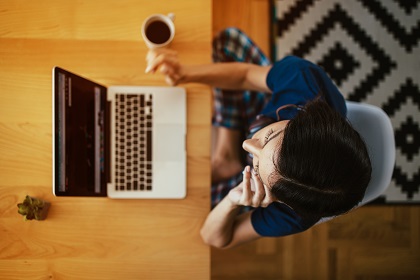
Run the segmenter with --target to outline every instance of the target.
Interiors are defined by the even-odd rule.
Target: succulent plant
[[[22,203],[17,204],[18,208],[18,213],[22,215],[23,215],[25,220],[44,220],[46,216],[49,207],[49,203],[39,199],[31,197],[27,195]]]

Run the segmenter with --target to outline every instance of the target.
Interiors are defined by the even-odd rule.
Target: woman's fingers
[[[250,168],[251,167],[247,166],[244,171],[243,187],[242,197],[241,198],[240,203],[245,206],[259,207],[261,206],[266,207],[266,203],[271,202],[269,198],[269,190],[265,188],[265,187],[259,178],[255,171],[250,172]],[[251,180],[252,180],[255,188],[253,191],[251,188]]]
[[[165,80],[168,85],[174,86],[180,83],[181,79],[183,76],[182,72],[182,68],[180,64],[178,59],[177,52],[172,50],[166,49],[158,49],[156,50],[150,50],[146,57],[147,62],[146,73],[153,73],[158,70],[165,76]]]
[[[165,78],[166,83],[171,86],[175,86],[178,85],[179,81],[179,75],[170,76],[166,75]]]
[[[250,167],[248,166],[246,166],[244,170],[243,183],[242,181],[243,186],[243,190],[242,195],[240,202],[241,204],[245,206],[249,206],[250,205],[252,200],[251,183],[251,176]]]
[[[166,65],[167,68],[173,68],[174,72],[179,65],[178,61],[176,57],[169,56],[162,54],[153,58],[152,60],[148,61],[148,64],[146,69],[146,73],[153,72],[155,72],[160,66],[165,65]]]
[[[254,184],[255,188],[255,192],[252,199],[252,205],[257,207],[261,205],[261,203],[264,199],[266,196],[266,191],[263,184],[256,173],[254,169],[252,172],[252,177]]]
[[[262,182],[254,171],[251,172],[250,168],[248,165],[244,170],[243,174],[243,179],[242,183],[233,189],[229,193],[229,197],[233,203],[239,205],[257,207],[266,207],[270,204],[276,200],[272,195],[270,191]],[[251,179],[255,187],[253,191],[251,188]]]
[[[172,68],[179,67],[179,63],[177,55],[178,54],[174,51],[166,49],[159,49],[157,50],[150,50],[146,56],[147,66],[145,72],[147,73],[151,72],[155,72],[158,68],[164,64],[166,64],[168,68]]]
[[[146,56],[146,61],[148,61],[152,60],[158,56],[162,54],[170,55],[175,56],[177,56],[177,52],[173,50],[165,48],[160,48],[162,49],[155,49],[149,50]]]

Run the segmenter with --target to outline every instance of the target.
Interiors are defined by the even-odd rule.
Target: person
[[[346,119],[345,100],[326,73],[318,66],[306,60],[293,56],[287,56],[272,64],[251,39],[238,29],[230,28],[220,33],[213,41],[213,63],[206,65],[182,65],[175,51],[168,49],[150,50],[147,55],[147,73],[161,72],[165,77],[167,83],[171,85],[193,82],[203,83],[214,87],[214,110],[213,123],[217,134],[216,145],[212,158],[212,210],[207,217],[201,230],[201,235],[205,243],[218,248],[228,248],[263,237],[276,237],[299,233],[315,225],[321,218],[340,215],[350,211],[362,200],[371,175],[371,164],[365,143]],[[241,143],[247,154],[240,151]]]

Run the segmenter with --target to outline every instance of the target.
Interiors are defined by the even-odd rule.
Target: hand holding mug
[[[165,79],[168,84],[172,86],[179,84],[182,80],[184,76],[184,68],[179,61],[177,52],[173,50],[162,48],[164,49],[153,49],[149,51],[146,57],[147,62],[146,73],[153,73],[158,70],[165,75]]]

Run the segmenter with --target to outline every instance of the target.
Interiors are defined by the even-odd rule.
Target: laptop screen
[[[108,156],[106,147],[107,143],[106,111],[107,105],[105,87],[57,67],[54,70],[54,177],[54,190],[57,196],[106,196],[107,170],[105,162]]]

